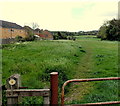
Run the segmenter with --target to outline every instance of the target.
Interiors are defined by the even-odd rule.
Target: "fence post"
[[[50,73],[50,80],[51,90],[50,88],[51,92],[51,97],[50,104],[53,105],[57,105],[58,103],[58,72],[54,72]]]
[[[12,90],[17,89],[19,89],[20,85],[21,87],[21,82],[20,75],[19,74],[15,74],[11,76],[5,81],[7,81],[6,84],[6,89],[7,87],[6,94],[7,100],[7,104],[13,105],[14,104],[18,104],[18,95],[16,94],[17,95],[13,94],[13,91]],[[12,91],[8,92],[7,92],[7,90],[11,90]],[[13,95],[14,95],[14,96],[13,97]]]
[[[50,104],[49,97],[50,96],[45,96],[43,97],[44,101],[44,105],[46,106]]]

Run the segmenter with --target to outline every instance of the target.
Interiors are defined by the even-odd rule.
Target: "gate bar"
[[[64,89],[67,84],[73,82],[87,82],[94,81],[98,81],[111,80],[120,80],[120,77],[110,77],[106,78],[98,78],[84,79],[75,79],[69,80],[64,83],[62,87],[61,100],[61,105],[63,106],[64,104]],[[118,101],[119,102],[120,104],[120,101]],[[116,103],[115,101],[114,104]],[[112,101],[112,103],[113,103],[113,102]],[[85,103],[85,105],[86,105],[86,104]]]
[[[113,101],[109,102],[105,102],[93,103],[81,104],[68,105],[65,106],[95,106],[100,105],[98,106],[105,105],[109,105],[116,104],[120,104],[120,101]]]

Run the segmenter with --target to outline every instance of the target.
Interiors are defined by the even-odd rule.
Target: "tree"
[[[34,31],[31,27],[27,26],[24,26],[24,30],[25,29],[27,33],[27,37],[24,39],[27,41],[32,41],[35,39],[34,35]]]
[[[100,28],[98,33],[97,36],[97,37],[103,39],[101,40],[105,40],[107,37],[107,32],[106,34],[107,28],[107,23],[104,23]]]
[[[108,21],[108,22],[103,24],[100,28],[98,33],[98,37],[102,37],[100,38],[102,39],[106,40],[104,39],[109,40],[119,40],[120,42],[120,20],[113,19],[113,20]]]
[[[63,34],[62,32],[58,32],[59,39],[67,39],[67,35]]]
[[[120,42],[120,20],[118,20],[114,19],[110,21],[109,24],[107,31],[108,34],[107,39],[110,40],[119,40]]]
[[[54,41],[55,40],[58,40],[59,38],[58,34],[55,33],[53,36]]]
[[[35,30],[35,29],[40,27],[39,26],[37,23],[33,22],[32,25],[32,29]]]

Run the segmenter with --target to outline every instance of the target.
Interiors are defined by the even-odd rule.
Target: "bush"
[[[58,40],[59,38],[60,37],[56,34],[52,36],[54,37],[53,38],[54,40]]]
[[[59,39],[67,39],[67,35],[64,34],[60,32],[58,32]]]
[[[33,34],[30,35],[25,38],[25,41],[34,41],[35,40],[35,36],[33,36]]]
[[[114,41],[112,40],[120,41],[120,20],[113,19],[113,20],[107,22],[103,24],[100,28],[98,33],[98,37],[102,39],[100,40],[109,40]]]
[[[15,38],[17,42],[19,42],[30,41],[34,41],[36,37],[34,36],[32,35],[34,34],[31,34],[29,35],[25,38],[24,38],[20,36],[16,36]]]
[[[15,40],[18,42],[23,41],[23,37],[22,37],[18,35],[18,36],[15,37]]]
[[[75,41],[76,39],[76,37],[70,36],[66,38],[69,40],[71,40]]]

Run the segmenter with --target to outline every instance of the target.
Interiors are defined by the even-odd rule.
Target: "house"
[[[27,37],[28,37],[35,34],[33,29],[32,28],[28,26],[25,26],[23,27],[24,29],[27,33]]]
[[[15,23],[10,22],[6,21],[0,20],[0,33],[1,31],[0,35],[0,39],[16,38],[14,37],[18,36],[25,37],[27,36],[27,33],[25,29],[21,26]]]
[[[40,30],[37,28],[34,33],[39,36],[40,36],[41,39],[52,40],[53,40],[53,36],[51,32],[47,30]]]
[[[24,37],[22,38],[28,37],[32,35],[36,35],[40,36],[41,39],[44,39],[53,40],[53,37],[51,33],[47,30],[41,30],[38,28],[34,30],[28,26],[25,26],[23,27],[15,23],[6,21],[0,20],[0,39],[13,39],[17,36],[19,36]]]
[[[45,30],[37,28],[34,30],[30,27],[28,26],[24,26],[24,29],[27,31],[28,35],[29,37],[29,35],[33,35],[38,37],[39,35],[40,39],[53,40],[53,35],[47,30]]]
[[[42,31],[39,35],[41,38],[49,40],[53,40],[53,35],[51,34],[52,33],[47,30],[43,30],[45,31]]]

